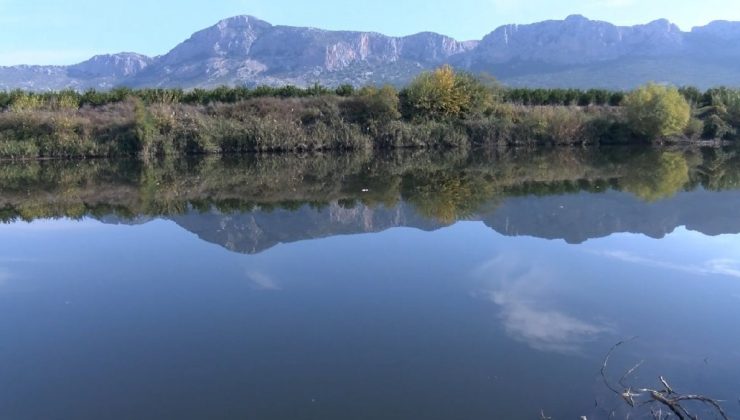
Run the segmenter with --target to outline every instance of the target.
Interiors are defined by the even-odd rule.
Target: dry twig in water
[[[700,402],[712,408],[723,420],[728,420],[726,413],[717,400],[702,395],[692,394],[679,394],[673,389],[665,378],[661,376],[659,380],[663,388],[659,389],[643,388],[633,389],[625,384],[626,379],[641,367],[643,362],[639,363],[629,370],[619,379],[618,384],[622,387],[621,391],[609,381],[606,372],[609,361],[615,350],[622,345],[635,339],[636,337],[627,340],[621,341],[613,346],[605,357],[601,370],[602,379],[609,390],[620,396],[623,400],[633,408],[640,405],[657,403],[671,411],[664,414],[661,408],[651,410],[652,418],[659,420],[666,419],[671,412],[681,420],[698,420],[698,416],[690,413],[683,404],[687,402]]]

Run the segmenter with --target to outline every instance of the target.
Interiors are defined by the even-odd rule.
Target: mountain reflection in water
[[[631,386],[654,387],[662,374],[680,391],[702,393],[722,400],[733,419],[739,412],[740,332],[735,324],[740,316],[740,158],[734,150],[642,147],[371,154],[258,156],[146,162],[117,160],[2,162],[0,168],[0,263],[0,419],[250,418],[261,419],[534,419],[544,414],[556,419],[619,418],[650,413],[642,405],[633,411],[606,387],[598,373],[608,348],[626,337],[641,336],[614,354],[608,372],[614,381],[641,359],[647,362],[627,380]]]

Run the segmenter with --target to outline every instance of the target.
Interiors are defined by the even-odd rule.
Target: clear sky
[[[446,34],[462,40],[478,39],[498,26],[509,23],[527,23],[549,19],[561,19],[570,14],[582,14],[590,18],[621,24],[645,23],[658,18],[667,18],[685,30],[719,19],[740,21],[740,0],[453,0],[140,0],[0,0],[0,65],[22,64],[67,64],[81,61],[97,53],[132,51],[152,55],[164,53],[196,31],[211,25],[223,18],[240,14],[251,14],[275,24],[318,27],[328,29],[348,29],[380,32],[391,35],[405,35],[423,31],[432,31]]]

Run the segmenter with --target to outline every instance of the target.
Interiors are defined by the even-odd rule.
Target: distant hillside
[[[274,25],[250,16],[236,16],[198,32],[166,54],[152,58],[132,53],[97,56],[85,62],[71,66],[24,66],[0,67],[0,89],[56,90],[65,88],[82,89],[92,88],[106,89],[118,86],[139,87],[214,87],[220,85],[292,85],[304,86],[316,83],[332,86],[347,83],[358,85],[385,83],[403,85],[420,72],[447,63],[468,71],[489,73],[507,84],[517,86],[627,89],[649,81],[695,86],[703,88],[719,85],[740,86],[740,22],[719,21],[685,32],[664,19],[641,25],[622,27],[578,16],[526,25],[509,25],[500,27],[479,41],[462,42],[443,35],[429,32],[403,37],[391,37],[376,33],[325,30]]]

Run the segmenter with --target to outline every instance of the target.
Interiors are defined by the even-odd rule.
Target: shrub
[[[685,86],[680,88],[679,91],[684,98],[691,104],[695,106],[700,102],[702,98],[702,94],[700,90],[694,87],[689,87]]]
[[[704,123],[700,120],[696,118],[691,118],[686,128],[684,133],[688,139],[695,140],[699,139],[703,135],[704,129]]]
[[[709,89],[703,96],[701,100],[701,107],[698,111],[699,116],[705,121],[703,136],[706,138],[731,138],[737,135],[737,130],[740,126],[740,91],[723,88]]]
[[[687,100],[674,88],[653,84],[649,84],[632,92],[626,97],[625,102],[627,120],[637,133],[651,140],[682,134],[691,119],[691,110]]]
[[[57,94],[50,97],[48,101],[49,103],[49,108],[53,110],[77,110],[80,106],[81,101],[80,96],[77,92],[70,90],[66,90],[60,92]]]
[[[335,89],[335,93],[339,96],[346,97],[352,96],[355,92],[355,89],[353,85],[349,84],[344,84],[339,86]]]
[[[27,92],[16,91],[11,94],[9,109],[13,112],[23,112],[41,109],[43,105],[43,100],[39,95]]]
[[[385,86],[381,88],[367,87],[360,90],[357,95],[342,102],[341,107],[343,116],[350,121],[360,124],[366,129],[371,129],[380,124],[385,124],[391,121],[399,119],[401,116],[399,109],[399,99],[398,92],[391,86]]]
[[[476,114],[483,113],[493,105],[493,92],[473,76],[463,73],[458,74],[449,66],[444,66],[434,71],[422,73],[402,92],[402,108],[406,117],[410,119],[419,119],[440,120],[458,118],[468,118]]]

